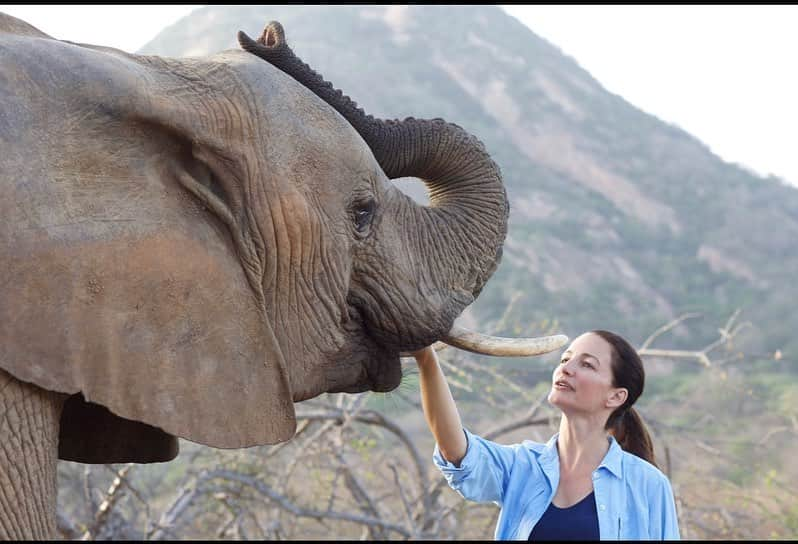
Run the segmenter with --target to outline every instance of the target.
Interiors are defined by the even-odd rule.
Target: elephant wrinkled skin
[[[57,41],[19,20],[0,13],[0,284],[0,361],[1,438],[42,428],[59,429],[59,457],[83,462],[164,461],[176,456],[176,436],[224,449],[288,441],[296,430],[293,403],[327,392],[391,391],[401,379],[399,353],[432,343],[446,333],[462,310],[475,299],[499,261],[509,209],[498,169],[476,138],[441,120],[384,122],[377,138],[309,84],[247,46],[207,57],[178,59],[133,55],[109,48]],[[394,187],[390,179],[414,174],[428,182],[432,205],[421,207]],[[26,422],[25,411],[7,395],[20,387],[47,398],[49,416]],[[0,448],[0,468],[11,466],[27,453]],[[4,468],[0,488],[13,475]],[[0,536],[15,535],[0,523]]]

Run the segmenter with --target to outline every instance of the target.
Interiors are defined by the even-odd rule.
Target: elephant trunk
[[[387,176],[392,179],[411,176],[424,180],[427,185],[431,206],[417,210],[419,229],[414,245],[419,248],[437,248],[436,253],[426,252],[426,260],[419,265],[427,268],[431,277],[443,278],[443,288],[449,292],[448,308],[440,309],[451,321],[478,295],[498,264],[507,229],[509,206],[499,168],[490,157],[480,141],[458,126],[439,119],[423,120],[408,118],[403,121],[375,119],[295,56],[286,43],[282,26],[276,22],[270,22],[257,42],[240,31],[237,38],[244,49],[266,60],[301,83],[334,108],[352,125],[370,147],[376,159]]]
[[[374,121],[373,140],[367,140],[384,172],[391,178],[411,176],[422,179],[427,186],[431,207],[419,209],[419,254],[424,255],[423,248],[438,247],[423,264],[454,288],[470,294],[473,300],[493,273],[500,260],[502,246],[506,236],[509,206],[498,165],[492,160],[479,140],[458,126],[439,119],[423,120],[408,118],[403,121]]]

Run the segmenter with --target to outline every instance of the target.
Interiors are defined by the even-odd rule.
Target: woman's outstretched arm
[[[440,367],[435,351],[429,346],[413,353],[418,364],[420,376],[420,389],[422,406],[427,423],[437,443],[442,456],[457,467],[466,454],[468,444],[463,429],[461,419],[447,382]]]

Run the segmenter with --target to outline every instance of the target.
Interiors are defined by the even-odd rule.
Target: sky
[[[798,72],[795,59],[798,43],[798,5],[743,6],[690,6],[513,5],[501,7],[577,62],[607,89],[640,109],[681,128],[699,139],[725,161],[742,165],[760,176],[775,175],[798,187],[798,154],[795,143],[798,138]],[[30,6],[0,5],[0,11],[23,19],[56,38],[114,47],[133,53],[163,29],[203,5],[124,5]]]

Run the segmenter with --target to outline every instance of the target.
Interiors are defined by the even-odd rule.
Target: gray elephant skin
[[[48,538],[54,534],[56,459],[95,463],[167,461],[177,454],[177,436],[222,449],[289,441],[295,430],[294,403],[328,392],[390,391],[401,381],[400,352],[430,344],[448,331],[461,311],[474,300],[499,263],[509,209],[499,170],[476,138],[444,120],[383,121],[372,118],[292,55],[279,26],[272,24],[256,42],[240,34],[241,48],[206,57],[177,59],[134,55],[109,48],[56,40],[19,20],[0,13],[0,424],[0,538]],[[427,182],[431,205],[420,206],[397,189],[390,179],[413,175]]]

